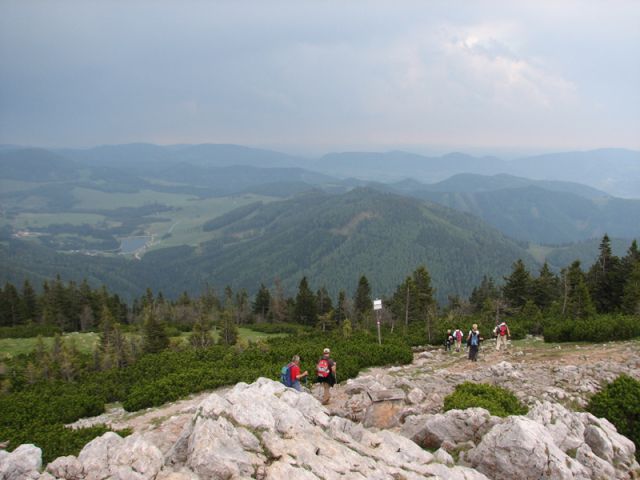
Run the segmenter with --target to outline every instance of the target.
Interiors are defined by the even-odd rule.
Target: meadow
[[[31,338],[8,338],[0,339],[0,360],[7,359],[24,354],[29,354],[35,350],[38,340],[36,337]],[[82,353],[91,353],[99,341],[99,334],[94,332],[74,332],[61,335],[63,340],[69,344],[71,342]],[[238,327],[240,342],[254,342],[271,338],[285,337],[287,334],[278,333],[276,334],[257,332],[248,328]],[[179,336],[171,337],[172,344],[177,345],[182,344],[186,345],[190,334],[189,332],[183,332]],[[46,349],[50,350],[55,337],[41,337]],[[212,337],[217,341],[219,337],[219,332],[216,327],[211,330]],[[141,335],[136,332],[128,332],[124,335],[131,337],[138,337]]]

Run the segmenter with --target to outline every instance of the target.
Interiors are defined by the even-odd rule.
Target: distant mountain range
[[[492,177],[469,174],[459,174],[439,183],[426,185],[413,181],[401,182],[380,187],[394,192],[432,201],[477,216],[512,238],[538,243],[554,244],[580,241],[592,238],[600,238],[606,233],[613,237],[632,238],[640,236],[640,200],[629,200],[612,197],[596,189],[575,183],[533,180],[501,174]]]
[[[586,152],[572,152],[526,157],[511,161],[506,161],[493,157],[475,157],[459,153],[453,153],[438,157],[429,157],[401,152],[389,152],[383,153],[361,152],[334,153],[326,155],[313,163],[314,168],[319,171],[345,177],[353,177],[386,183],[402,180],[407,178],[427,183],[439,182],[457,174],[464,173],[487,175],[505,174],[542,180],[551,180],[581,183],[606,192],[613,196],[628,198],[640,198],[640,152],[621,149],[602,149]]]
[[[54,149],[50,151],[64,158],[76,161],[78,166],[119,168],[141,175],[154,171],[165,169],[172,165],[187,164],[198,167],[225,167],[243,165],[265,168],[283,167],[310,170],[343,179],[351,177],[362,180],[386,183],[409,179],[417,180],[423,183],[433,183],[442,181],[456,174],[469,173],[487,176],[505,174],[533,179],[562,181],[584,184],[618,197],[640,199],[640,152],[622,149],[603,149],[580,152],[569,152],[523,157],[509,162],[492,156],[476,157],[460,153],[452,153],[437,157],[431,157],[399,151],[385,152],[355,152],[331,153],[316,159],[308,159],[268,150],[225,144],[184,145],[160,146],[149,144],[130,144],[78,149]],[[0,149],[0,164],[5,162],[8,154],[16,153],[20,148],[7,145]],[[29,152],[43,149],[25,149]]]
[[[21,281],[20,276],[42,278],[60,273],[71,279],[88,275],[92,280],[116,286],[128,297],[149,286],[169,294],[199,290],[206,283],[222,287],[226,284],[252,289],[279,276],[289,289],[294,289],[302,274],[331,290],[355,288],[359,274],[367,274],[375,290],[384,295],[421,263],[426,263],[433,276],[441,300],[453,293],[466,295],[485,274],[500,278],[509,272],[513,260],[523,258],[533,269],[546,259],[561,268],[573,254],[590,264],[604,232],[615,238],[618,249],[640,237],[640,200],[617,198],[611,192],[640,197],[640,153],[621,149],[530,157],[508,162],[492,157],[477,158],[462,154],[428,157],[400,152],[376,153],[335,153],[313,161],[266,150],[229,145],[180,145],[164,147],[145,144],[57,150],[0,146],[0,237],[1,280]],[[120,238],[132,235],[154,235],[154,247],[137,262],[123,258],[62,254],[70,250],[92,251],[117,249]],[[11,237],[21,229],[32,230],[29,242]]]

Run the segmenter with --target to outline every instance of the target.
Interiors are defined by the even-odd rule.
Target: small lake
[[[125,254],[131,254],[141,248],[145,246],[145,244],[151,241],[152,236],[134,236],[128,237],[120,238],[120,253]]]

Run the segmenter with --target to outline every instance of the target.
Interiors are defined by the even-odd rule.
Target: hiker
[[[507,349],[507,339],[510,338],[510,332],[508,327],[504,321],[497,326],[495,330],[496,336],[496,351],[500,351],[502,344],[505,350]]]
[[[444,343],[445,347],[445,351],[449,351],[451,350],[451,346],[453,343],[453,339],[452,335],[451,330],[447,330],[445,342]]]
[[[308,376],[308,371],[300,372],[300,359],[299,355],[294,355],[292,359],[291,366],[289,370],[290,374],[291,382],[291,387],[298,391],[302,391],[300,380]]]
[[[452,335],[456,346],[456,352],[460,352],[461,348],[462,341],[463,335],[462,331],[458,328],[456,328]]]
[[[336,382],[336,363],[330,356],[330,348],[325,348],[317,364],[317,382],[323,385],[323,393],[322,404],[327,405],[330,400],[330,389]]]
[[[477,357],[479,346],[481,339],[477,324],[473,324],[472,328],[469,332],[467,340],[467,344],[469,347],[469,360],[473,361],[477,361]]]

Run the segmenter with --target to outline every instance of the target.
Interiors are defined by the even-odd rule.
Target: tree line
[[[237,341],[237,326],[268,323],[295,324],[327,331],[348,322],[352,329],[366,329],[373,326],[376,320],[392,330],[418,324],[425,326],[426,341],[433,342],[447,321],[473,316],[481,318],[488,324],[504,319],[528,318],[527,333],[542,334],[544,318],[567,320],[588,319],[598,315],[638,315],[640,311],[640,251],[634,239],[624,257],[613,256],[609,237],[604,234],[595,263],[585,272],[578,260],[554,274],[546,262],[536,275],[529,272],[522,260],[514,262],[511,272],[499,282],[486,275],[467,299],[451,295],[446,305],[438,305],[428,269],[423,264],[404,279],[391,295],[383,298],[384,310],[373,313],[372,293],[368,278],[362,274],[352,298],[343,289],[333,299],[325,285],[313,290],[306,276],[300,280],[295,296],[287,296],[280,280],[276,278],[271,289],[262,283],[252,299],[245,289],[235,290],[228,286],[220,294],[208,286],[196,297],[184,292],[174,300],[166,299],[160,291],[156,295],[149,289],[129,305],[103,287],[94,289],[86,281],[63,283],[59,276],[52,281],[45,281],[38,293],[26,279],[20,289],[8,282],[0,290],[0,335],[13,336],[12,331],[39,332],[38,327],[51,327],[60,332],[100,331],[102,349],[120,348],[120,330],[134,328],[146,333],[142,351],[152,352],[161,350],[169,345],[168,337],[183,332],[192,332],[191,343],[205,347],[213,342],[210,333],[212,327],[218,327],[221,343],[232,344]]]

